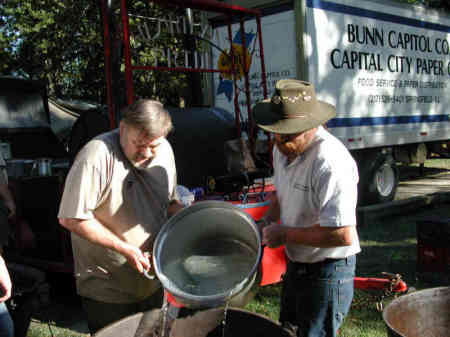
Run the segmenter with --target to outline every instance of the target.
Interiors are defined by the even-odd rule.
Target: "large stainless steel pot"
[[[262,252],[260,234],[257,226],[251,216],[232,204],[221,201],[202,201],[180,211],[165,224],[156,238],[154,243],[153,254],[153,261],[155,272],[165,289],[175,297],[177,301],[187,306],[200,308],[221,306],[236,296],[241,295],[250,289],[256,277],[258,266]]]
[[[34,161],[35,160],[29,159],[10,159],[6,161],[6,167],[8,176],[16,178],[29,176],[31,173],[32,168]]]
[[[33,165],[33,171],[34,175],[43,176],[51,176],[52,174],[52,159],[50,158],[38,158],[40,159],[36,159]]]
[[[173,337],[279,337],[293,337],[287,330],[283,329],[279,324],[264,316],[241,309],[231,308],[227,310],[225,328],[221,325],[224,318],[224,310],[216,308],[197,312],[192,316],[176,319],[171,327],[170,336]],[[144,313],[140,313],[127,317],[104,328],[97,332],[94,337],[147,337],[158,335],[155,331],[159,331],[162,319],[161,314],[161,310],[154,310]]]
[[[406,295],[400,297],[392,301],[383,311],[383,318],[387,326],[388,334],[391,337],[446,337],[450,335],[450,287],[439,287],[419,291]]]

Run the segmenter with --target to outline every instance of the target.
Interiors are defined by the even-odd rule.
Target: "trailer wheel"
[[[359,192],[358,205],[361,206],[392,201],[394,199],[399,180],[399,174],[393,158],[391,154],[385,154],[380,151],[375,151],[377,152],[366,153],[358,163],[359,167],[360,175]]]

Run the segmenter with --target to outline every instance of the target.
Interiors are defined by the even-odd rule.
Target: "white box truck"
[[[269,97],[277,80],[283,78],[295,78],[312,82],[315,86],[319,98],[336,106],[338,116],[327,123],[328,129],[345,144],[357,160],[360,172],[359,203],[364,205],[389,201],[394,198],[399,178],[397,163],[423,163],[430,154],[448,155],[450,134],[450,16],[423,7],[383,0],[298,0],[294,1],[234,0],[227,3],[250,8],[260,8],[262,12],[262,38]],[[263,98],[261,80],[259,43],[255,43],[257,38],[255,20],[247,20],[245,24],[245,43],[251,63],[249,74],[252,103]],[[217,73],[214,77],[214,105],[233,111],[235,90],[227,78]],[[212,40],[220,47],[227,48],[229,44],[228,26],[217,21]],[[237,47],[243,44],[240,34],[240,23],[232,25],[232,38]],[[216,48],[213,52],[213,63],[219,63],[221,52]],[[238,88],[245,89],[242,77],[238,82]],[[247,111],[242,100],[243,119]]]

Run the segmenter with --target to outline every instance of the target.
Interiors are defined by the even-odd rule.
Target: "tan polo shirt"
[[[145,251],[151,251],[153,241],[160,229],[167,219],[168,202],[176,198],[176,170],[173,152],[169,143],[164,138],[148,168],[136,168],[125,156],[120,145],[118,129],[99,136],[89,142],[79,153],[67,177],[58,215],[59,218],[93,219],[94,217],[120,237]],[[156,291],[161,286],[157,280],[151,281],[133,269],[127,262],[126,258],[116,252],[91,243],[72,232],[72,245],[74,257],[77,288],[79,295],[108,303],[132,303],[145,299]]]

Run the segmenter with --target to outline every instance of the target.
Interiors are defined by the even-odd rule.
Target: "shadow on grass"
[[[47,335],[51,330],[54,337],[64,337],[68,336],[72,337],[79,336],[83,336],[88,334],[87,323],[81,305],[80,297],[76,294],[74,282],[72,275],[48,273],[47,278],[51,288],[50,300],[50,304],[33,314],[33,321],[36,323],[34,328],[31,328],[30,335],[35,336]]]
[[[358,228],[362,250],[357,259],[356,275],[362,277],[369,277],[386,278],[381,272],[388,272],[394,274],[399,274],[409,287],[408,292],[440,286],[448,286],[450,282],[450,264],[447,272],[418,272],[417,259],[418,255],[417,244],[417,222],[430,217],[450,218],[450,204],[440,204],[416,209],[405,214],[378,219]],[[387,329],[379,309],[385,308],[396,296],[402,296],[402,294],[396,294],[387,296],[381,291],[355,289],[355,293],[351,308],[341,328],[341,335],[347,337],[387,337]]]
[[[418,220],[428,216],[439,216],[443,218],[450,218],[450,204],[441,204],[415,210],[404,215],[378,219],[358,228],[362,248],[362,252],[358,254],[356,276],[385,278],[382,271],[400,275],[409,287],[413,287],[418,290],[431,287],[449,285],[448,279],[442,273],[417,273],[417,243],[416,224]],[[341,330],[341,336],[350,337],[373,337],[386,336],[386,328],[380,313],[376,309],[373,293],[356,289],[354,302]],[[70,329],[68,333],[54,335],[67,337],[84,336],[86,332],[81,310],[76,298],[62,298],[53,306],[47,317],[42,313],[35,318],[45,320],[49,318],[53,326]],[[259,288],[253,300],[245,307],[248,310],[262,314],[274,320],[278,319],[279,312],[281,284],[277,284]],[[37,336],[48,335],[48,328],[44,326],[41,333],[31,334],[32,337]],[[67,283],[63,280],[57,280],[64,290]],[[385,305],[394,298],[384,298]],[[365,305],[360,305],[362,301]]]
[[[402,165],[398,165],[400,175],[399,177],[400,181],[405,181],[410,180],[421,179],[434,176],[438,174],[446,173],[446,172],[450,173],[450,170],[446,169],[447,168],[428,167],[410,166]]]
[[[378,219],[364,226],[358,228],[361,243],[362,251],[358,256],[356,272],[358,276],[369,277],[382,277],[381,272],[387,272],[401,275],[403,280],[411,287],[418,289],[433,286],[447,286],[450,272],[450,265],[448,273],[435,273],[435,277],[430,278],[424,273],[417,271],[417,259],[418,255],[417,242],[417,222],[424,219],[432,217],[450,218],[450,208],[448,204],[440,204],[421,208],[407,214]]]

